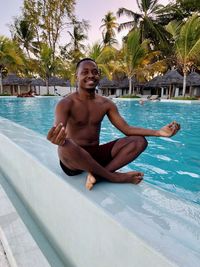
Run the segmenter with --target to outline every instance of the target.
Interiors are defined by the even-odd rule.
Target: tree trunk
[[[175,85],[173,84],[172,92],[171,97],[175,97]]]
[[[184,71],[183,84],[183,89],[182,93],[183,97],[185,97],[186,89],[186,73],[187,75],[186,71]]]
[[[131,77],[127,78],[129,79],[129,95],[131,95],[132,91],[132,81]]]
[[[47,94],[48,96],[49,94],[49,80],[47,76],[46,80]]]
[[[171,99],[171,85],[170,83],[169,90],[169,99]]]
[[[190,86],[189,91],[189,96],[192,97],[192,86]]]
[[[2,76],[2,72],[0,70],[0,94],[3,94],[3,87]]]
[[[20,87],[18,84],[17,89],[17,94],[20,95],[21,94]]]
[[[133,89],[132,94],[135,95],[135,87],[133,83]]]

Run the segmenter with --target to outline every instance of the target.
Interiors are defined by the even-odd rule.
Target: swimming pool
[[[151,128],[159,128],[173,120],[177,120],[181,124],[182,128],[178,135],[172,138],[162,138],[148,137],[149,145],[148,149],[136,160],[127,166],[126,169],[139,170],[145,172],[145,181],[160,187],[168,191],[176,193],[182,198],[200,204],[200,161],[199,156],[200,144],[199,140],[200,122],[199,112],[200,110],[200,105],[192,105],[172,103],[148,102],[143,106],[139,105],[137,101],[130,101],[114,100],[116,103],[122,116],[132,125]],[[53,123],[54,111],[54,107],[60,98],[55,97],[51,98],[31,98],[27,99],[13,98],[0,98],[0,115],[14,121],[40,133],[45,135]],[[102,124],[101,141],[105,142],[119,137],[123,135],[113,127],[106,117]]]

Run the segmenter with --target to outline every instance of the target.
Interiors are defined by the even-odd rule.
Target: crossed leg
[[[118,173],[116,170],[126,165],[132,161],[136,158],[143,152],[147,145],[147,141],[144,137],[136,136],[129,136],[131,137],[126,137],[119,140],[115,143],[112,149],[111,154],[113,158],[106,167],[103,167],[93,159],[89,153],[79,146],[70,140],[66,140],[65,145],[58,147],[58,154],[60,159],[65,166],[73,170],[86,170],[89,174],[87,178],[86,185],[87,189],[91,189],[96,182],[96,177],[101,177],[106,179],[112,182],[125,183],[133,183],[137,184],[141,181],[143,177],[143,173],[139,172]]]
[[[112,149],[111,154],[113,159],[109,162],[105,169],[111,172],[114,172],[124,166],[136,159],[146,148],[148,144],[146,139],[144,137],[138,136],[130,136],[128,137],[122,138],[117,141],[114,145]],[[91,190],[97,180],[95,174],[89,173],[87,177],[86,183],[86,187],[90,190]],[[134,173],[133,171],[128,173],[134,177],[133,182],[133,183],[137,184],[138,183],[143,179],[143,173],[135,171]],[[115,181],[118,182],[120,181]]]

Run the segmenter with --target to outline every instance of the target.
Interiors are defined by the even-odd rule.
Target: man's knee
[[[66,140],[64,145],[58,147],[58,152],[59,156],[69,156],[73,157],[78,154],[80,149],[78,145],[77,145],[71,141],[70,140]]]
[[[148,146],[148,142],[145,137],[141,136],[132,136],[131,139],[132,137],[132,141],[140,151],[144,151],[147,147]]]
[[[143,151],[147,148],[148,144],[148,142],[145,137],[141,136],[140,135],[141,140],[141,144],[143,149]]]

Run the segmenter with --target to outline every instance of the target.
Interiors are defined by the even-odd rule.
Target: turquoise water
[[[121,114],[131,125],[155,129],[159,128],[173,120],[177,120],[181,124],[182,128],[180,132],[172,138],[164,138],[148,137],[149,146],[145,152],[137,159],[124,169],[139,170],[145,172],[145,181],[158,186],[165,190],[173,192],[177,194],[182,198],[200,204],[200,160],[199,156],[200,146],[199,138],[200,128],[200,105],[195,105],[175,103],[148,102],[141,106],[135,101],[127,101],[115,100]],[[0,98],[0,115],[33,130],[45,135],[53,123],[54,111],[55,106],[60,98],[55,97],[51,98],[30,98],[26,99],[14,98]],[[106,117],[102,124],[101,141],[106,142],[117,138],[123,135],[110,124]]]

